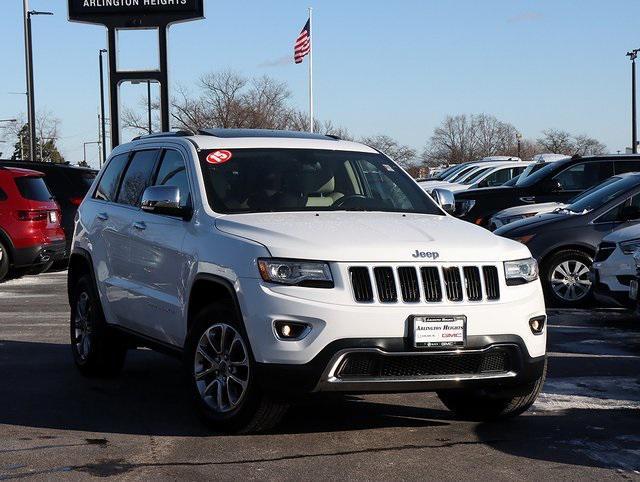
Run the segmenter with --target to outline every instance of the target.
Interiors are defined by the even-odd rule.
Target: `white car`
[[[640,247],[640,225],[633,225],[613,232],[602,239],[595,256],[592,268],[592,282],[594,286],[594,296],[599,302],[609,306],[632,307],[636,304],[629,297],[630,282],[636,275],[636,266],[633,256]]]
[[[121,370],[128,349],[143,346],[174,354],[184,360],[186,383],[200,412],[216,429],[253,433],[276,425],[297,393],[320,392],[361,393],[435,391],[446,406],[462,416],[490,420],[518,415],[532,405],[543,384],[546,371],[546,313],[536,262],[526,246],[450,216],[454,201],[450,193],[437,193],[440,205],[433,201],[400,166],[378,151],[358,143],[299,132],[206,129],[195,135],[183,132],[148,135],[115,148],[78,210],[68,275],[71,345],[76,365],[85,376],[115,375]]]
[[[462,167],[455,169],[455,165],[450,167],[451,173],[445,176],[441,179],[424,181],[419,182],[420,186],[426,191],[429,191],[436,187],[443,187],[450,183],[455,183],[467,178],[471,174],[479,170],[477,169],[489,167],[490,163],[494,163],[490,165],[498,165],[504,162],[512,162],[521,161],[519,157],[497,156],[491,156],[478,160],[479,161],[465,163]]]
[[[456,183],[451,183],[447,186],[440,186],[453,192],[464,191],[462,190],[486,187],[493,187],[500,186],[523,173],[530,162],[521,161],[519,162],[502,162],[498,164],[491,163],[487,168],[481,168],[477,170],[470,175]]]
[[[521,162],[516,163],[507,161],[482,161],[470,165],[466,168],[447,180],[439,181],[427,181],[419,183],[425,191],[430,192],[435,188],[439,188],[448,189],[453,191],[466,189],[470,187],[474,180],[487,175],[496,168],[504,166],[517,165],[525,164]],[[517,166],[515,169],[521,170]],[[522,169],[525,169],[526,164]]]

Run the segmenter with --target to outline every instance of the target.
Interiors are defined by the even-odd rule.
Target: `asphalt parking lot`
[[[507,423],[483,424],[454,420],[433,394],[387,395],[310,400],[292,409],[284,424],[273,433],[256,436],[226,436],[209,432],[199,423],[185,395],[177,361],[144,349],[131,353],[121,378],[106,381],[83,379],[73,367],[68,344],[68,312],[64,271],[16,280],[0,285],[0,478],[83,479],[91,476],[124,479],[339,479],[525,479],[596,479],[615,478],[640,479],[640,322],[629,315],[613,311],[550,311],[549,376],[542,395],[529,413]]]

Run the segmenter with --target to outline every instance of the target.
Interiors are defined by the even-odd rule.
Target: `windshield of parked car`
[[[623,178],[617,176],[613,176],[599,184],[579,194],[568,201],[568,204],[576,203],[585,197],[590,195],[594,192],[602,188],[618,181]]]
[[[461,166],[459,165],[453,165],[448,167],[441,172],[434,176],[429,179],[432,180],[443,180],[448,176],[454,172],[461,168]]]
[[[29,176],[15,177],[15,183],[22,197],[29,200],[38,201],[51,201],[53,198],[45,183],[44,179],[41,177]]]
[[[479,166],[475,165],[469,165],[471,166],[467,166],[454,174],[446,178],[446,181],[451,182],[451,183],[458,182],[463,179],[468,175],[473,172],[479,168]]]
[[[514,183],[516,186],[520,186],[528,176],[538,171],[550,163],[542,162],[537,162],[528,165],[518,178],[518,180]]]
[[[443,215],[434,201],[411,179],[406,172],[382,154],[314,149],[265,149],[202,150],[200,158],[205,177],[208,200],[213,210],[223,213],[287,212],[292,211],[379,211]]]
[[[621,195],[640,184],[640,176],[626,176],[617,179],[609,183],[604,183],[599,188],[575,201],[565,208],[567,212],[580,214],[587,213],[602,206],[606,203]]]
[[[485,167],[487,168],[482,168],[472,173],[459,181],[460,184],[469,185],[473,184],[476,182],[487,173],[494,168],[492,167]]]
[[[555,162],[546,163],[544,167],[540,168],[535,172],[525,177],[515,185],[518,187],[529,187],[535,184],[541,180],[547,177],[548,174],[553,173],[565,166],[568,163],[559,161]]]

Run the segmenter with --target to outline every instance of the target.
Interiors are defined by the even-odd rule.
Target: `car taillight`
[[[17,213],[19,220],[24,221],[40,221],[47,220],[48,215],[48,211],[44,210],[19,210]]]
[[[73,205],[77,207],[80,205],[83,200],[83,197],[74,197],[69,199],[69,202]]]

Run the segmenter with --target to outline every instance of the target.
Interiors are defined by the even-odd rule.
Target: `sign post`
[[[161,130],[170,131],[169,111],[168,59],[168,29],[171,24],[204,18],[204,0],[68,0],[68,16],[70,21],[102,25],[107,28],[108,44],[110,108],[111,128],[111,144],[112,148],[120,144],[119,88],[122,83],[128,81],[150,81],[159,82],[160,88]],[[158,29],[159,68],[155,70],[135,71],[117,71],[117,31],[123,29]]]

